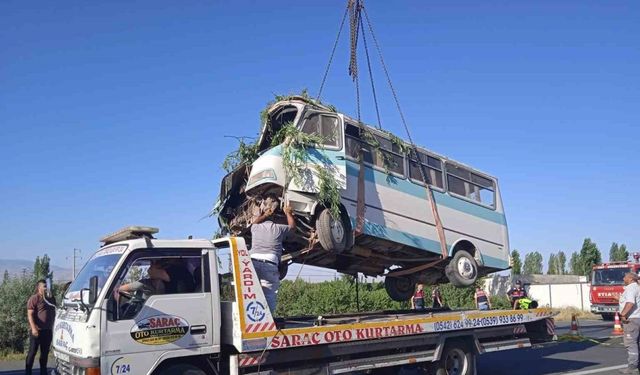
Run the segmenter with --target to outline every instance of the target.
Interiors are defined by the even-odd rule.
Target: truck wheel
[[[343,217],[336,219],[332,216],[329,209],[325,208],[320,214],[316,221],[316,230],[318,235],[318,239],[322,247],[327,251],[337,253],[341,253],[346,247],[350,233]]]
[[[177,374],[188,375],[206,375],[206,372],[196,366],[189,364],[174,364],[167,367],[161,370],[157,375],[173,375]]]
[[[478,266],[473,256],[465,250],[458,250],[445,268],[445,273],[450,283],[457,287],[466,287],[471,285],[476,281],[478,274]]]
[[[602,319],[605,321],[614,321],[615,317],[615,314],[613,313],[602,313]]]
[[[474,355],[467,349],[467,345],[460,341],[453,341],[446,344],[440,360],[437,364],[436,375],[472,375],[475,373],[474,366]]]
[[[406,301],[412,298],[415,290],[415,281],[408,277],[385,277],[385,289],[392,300],[400,302]]]

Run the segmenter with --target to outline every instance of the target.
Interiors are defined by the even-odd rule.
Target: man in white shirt
[[[625,274],[623,281],[625,285],[624,291],[619,300],[619,304],[620,316],[623,323],[624,331],[623,341],[628,353],[628,367],[619,371],[624,374],[640,374],[638,367],[640,336],[640,287],[638,284],[638,275],[630,272]]]

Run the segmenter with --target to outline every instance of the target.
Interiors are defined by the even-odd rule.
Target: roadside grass
[[[0,361],[10,361],[25,360],[26,356],[26,353],[21,353],[5,349],[0,349]]]
[[[554,317],[556,321],[570,321],[575,313],[576,318],[579,319],[598,320],[602,318],[600,316],[587,311],[582,311],[576,308],[569,308],[553,309],[553,311],[558,314]]]

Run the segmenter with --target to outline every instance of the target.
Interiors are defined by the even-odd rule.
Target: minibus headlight
[[[263,170],[256,173],[251,176],[248,182],[248,186],[254,185],[260,181],[265,180],[271,180],[275,181],[276,179],[276,175],[274,170],[272,169],[265,169],[267,170]]]

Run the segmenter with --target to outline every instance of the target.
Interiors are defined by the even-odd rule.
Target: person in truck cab
[[[122,285],[118,289],[119,292],[132,293],[141,293],[143,299],[146,300],[152,295],[157,294],[164,294],[166,291],[166,283],[170,283],[171,279],[165,268],[165,265],[159,260],[152,260],[150,265],[147,271],[148,277],[134,282]]]
[[[513,309],[519,309],[520,307],[519,300],[527,297],[527,294],[525,290],[522,286],[522,284],[520,280],[516,281],[515,286],[507,292],[508,297],[510,298]]]
[[[292,213],[292,209],[287,205],[283,209],[287,219],[287,225],[274,223],[272,217],[278,208],[279,204],[278,200],[270,200],[264,204],[261,210],[263,213],[254,219],[250,229],[252,238],[252,246],[250,251],[250,255],[256,272],[261,284],[267,303],[272,314],[275,314],[277,299],[277,291],[279,287],[280,281],[279,265],[283,250],[283,240],[288,233],[296,228],[295,220]]]

